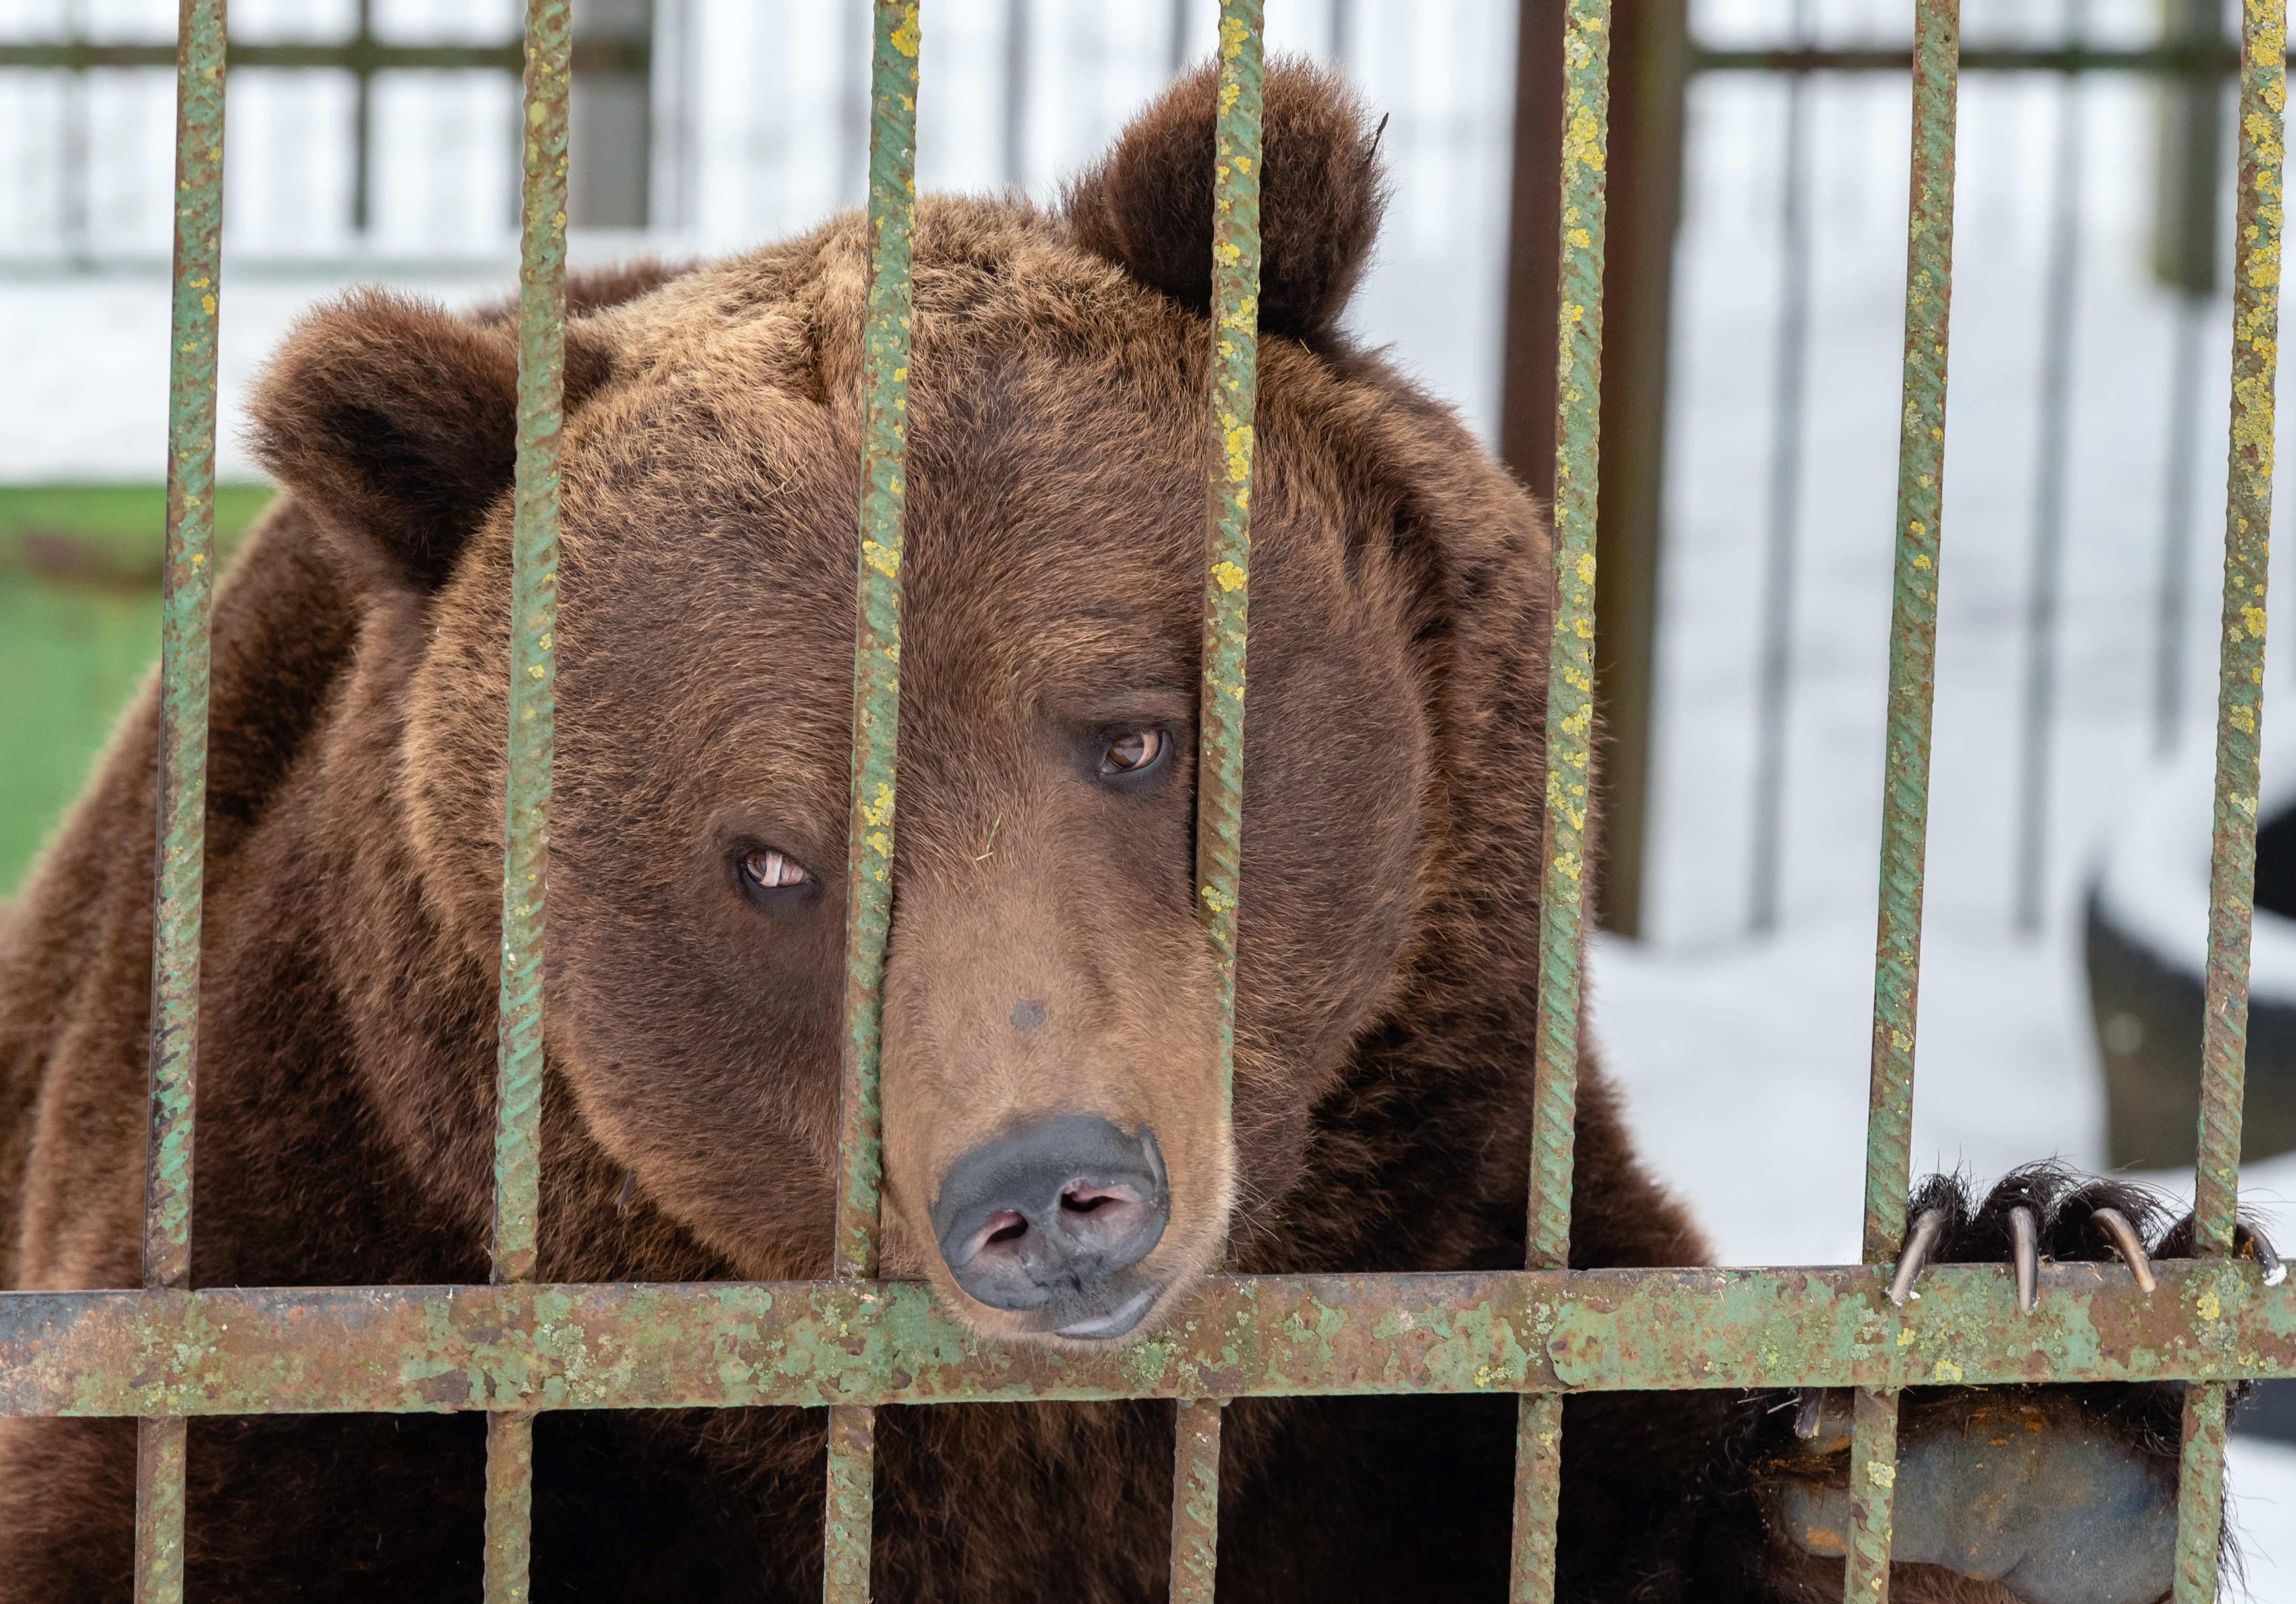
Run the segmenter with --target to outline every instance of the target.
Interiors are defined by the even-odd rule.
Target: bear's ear
[[[512,330],[473,323],[430,304],[373,289],[355,292],[304,319],[265,370],[251,402],[254,454],[282,484],[321,513],[360,585],[435,592],[448,577],[466,540],[512,482],[515,462],[517,352]],[[611,373],[612,353],[599,337],[578,324],[568,325],[564,413],[569,415]]]
[[[1376,130],[1366,130],[1363,108],[1341,75],[1293,58],[1272,61],[1264,76],[1259,326],[1315,344],[1328,337],[1366,263],[1386,197],[1383,173],[1375,158]],[[1080,243],[1196,312],[1210,311],[1218,69],[1210,62],[1181,78],[1136,119],[1107,156],[1070,185],[1065,204]]]

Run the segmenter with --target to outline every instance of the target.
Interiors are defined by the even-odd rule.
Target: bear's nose
[[[1105,1330],[1128,1311],[1135,1319],[1149,1299],[1137,1293],[1117,1310],[1101,1307],[1116,1294],[1136,1291],[1118,1278],[1156,1248],[1169,1216],[1167,1174],[1151,1130],[1132,1137],[1098,1117],[1070,1115],[1046,1119],[1017,1134],[972,1149],[949,1166],[931,1217],[944,1260],[966,1294],[992,1307],[1014,1311],[1046,1310],[1065,1334],[1115,1336],[1130,1328]]]

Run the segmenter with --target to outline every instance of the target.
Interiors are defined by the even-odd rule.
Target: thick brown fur
[[[1376,225],[1380,179],[1358,116],[1330,81],[1298,68],[1271,74],[1235,1117],[1224,1127],[1208,1072],[1209,962],[1194,921],[1192,801],[1210,346],[1196,273],[1209,233],[1210,78],[1184,80],[1054,214],[1017,200],[924,200],[917,218],[896,919],[887,977],[888,1273],[927,1276],[965,1319],[998,1328],[942,1278],[922,1213],[948,1151],[1070,1099],[1155,1125],[1172,1158],[1171,1307],[1185,1302],[1223,1226],[1244,1272],[1460,1270],[1521,1264],[1535,989],[1549,546],[1540,511],[1447,413],[1334,330]],[[855,217],[718,266],[577,282],[569,347],[540,1268],[549,1281],[805,1279],[829,1270],[859,460],[864,231]],[[202,1286],[472,1282],[488,1274],[514,354],[500,307],[470,320],[376,291],[318,312],[287,342],[256,399],[260,451],[288,492],[234,564],[217,601],[193,1281]],[[147,690],[0,931],[0,1263],[15,1289],[135,1285],[142,1196],[156,701]],[[1223,1458],[1221,1596],[1251,1600],[1499,1598],[1505,1590],[1514,1401],[1511,1399],[1241,1400],[1229,1409]],[[880,1414],[875,1595],[885,1600],[1132,1600],[1164,1595],[1171,1410],[1141,1403],[890,1409]],[[537,1427],[537,1598],[799,1599],[819,1595],[823,1420],[800,1411],[544,1416]],[[194,1420],[188,1585],[196,1599],[463,1599],[477,1586],[481,1432],[471,1417]],[[1766,1597],[1759,1519],[1731,1475],[1726,1400],[1694,1394],[1570,1400],[1561,1562],[1567,1597]],[[126,1598],[134,1434],[123,1422],[0,1421],[0,1601]],[[1589,1053],[1581,1067],[1570,1261],[1577,1266],[1694,1264],[1705,1247],[1631,1152],[1613,1091]],[[1092,755],[1117,728],[1168,733],[1168,765],[1130,790],[1100,783]],[[740,874],[767,847],[813,871],[806,888],[760,896]],[[1026,1043],[1001,1024],[1017,989],[1047,1005]]]

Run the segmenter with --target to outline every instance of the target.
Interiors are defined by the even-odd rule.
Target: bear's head
[[[1417,1015],[1512,1007],[1476,971],[1526,972],[1537,809],[1546,538],[1529,503],[1450,417],[1336,331],[1381,208],[1372,131],[1337,78],[1288,64],[1267,78],[1260,363],[1235,1084],[1232,1122],[1221,1113],[1213,968],[1193,896],[1195,756],[1207,500],[1213,75],[1184,78],[1048,212],[1019,200],[922,200],[916,215],[894,911],[884,993],[885,1273],[923,1277],[975,1329],[1004,1338],[1102,1343],[1152,1324],[1209,1270],[1226,1237],[1238,1264],[1319,1217],[1310,1153],[1316,1107]],[[546,986],[547,1056],[580,1138],[734,1274],[778,1280],[824,1273],[837,1157],[865,266],[862,223],[849,215],[796,241],[682,275],[568,325]],[[401,830],[379,853],[472,976],[497,963],[516,352],[509,328],[370,292],[316,314],[275,361],[255,407],[264,462],[331,532],[365,610],[351,705],[390,737],[340,784],[386,796]],[[429,1101],[393,1093],[406,1122],[462,1119],[478,1153],[488,1084]],[[419,991],[406,972],[360,983]]]

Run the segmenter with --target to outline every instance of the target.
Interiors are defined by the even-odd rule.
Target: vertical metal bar
[[[839,107],[840,155],[836,177],[838,203],[842,204],[847,193],[842,187],[857,171],[862,178],[865,202],[871,188],[867,150],[871,135],[869,107],[859,69],[868,59],[872,29],[873,0],[829,0],[836,8],[844,55],[840,71],[841,87]]]
[[[376,45],[373,29],[373,0],[358,0],[352,48],[354,54],[353,164],[352,229],[364,239],[372,225],[373,155],[372,151],[373,55]]]
[[[146,1288],[189,1288],[207,780],[219,278],[225,101],[226,7],[222,0],[181,0],[178,20],[176,157],[167,519],[164,557],[152,1004],[148,1071],[150,1104],[142,1268]],[[135,1594],[139,1604],[177,1604],[184,1589],[186,1429],[181,1417],[139,1420]]]
[[[2170,395],[2167,420],[2169,433],[2162,540],[2156,616],[2153,715],[2154,751],[2163,757],[2174,749],[2181,719],[2182,685],[2189,580],[2192,510],[2197,468],[2202,341],[2209,300],[2205,296],[2186,291],[2178,295]]]
[[[1558,1522],[1563,1397],[1558,1394],[1526,1394],[1520,1397],[1509,1597],[1512,1604],[1540,1604],[1553,1598],[1554,1581],[1553,1571]]]
[[[184,0],[181,17],[168,502],[163,594],[153,1013],[150,1054],[151,1125],[143,1261],[145,1285],[182,1289],[189,1285],[193,1135],[199,1002],[208,724],[224,102],[224,6],[221,0]]]
[[[2218,197],[2223,124],[2223,76],[2210,57],[2221,40],[2224,8],[2218,0],[2164,0],[2160,43],[2194,52],[2190,63],[2162,85],[2158,194],[2152,267],[2155,277],[2177,291],[2177,324],[2169,401],[2164,517],[2155,646],[2153,715],[2155,750],[2164,756],[2174,747],[2181,721],[2194,505],[2200,448],[2202,343],[2209,306],[2219,276]]]
[[[2187,1386],[2185,1401],[2177,1494],[2177,1521],[2173,1594],[2175,1604],[2215,1604],[2218,1597],[2218,1563],[2226,1432],[2226,1387],[2220,1383],[2192,1383]]]
[[[521,253],[504,831],[492,1273],[496,1283],[531,1282],[536,1276],[543,1079],[543,979],[549,811],[554,740],[554,650],[563,384],[568,122],[571,39],[570,0],[527,0],[521,151]],[[488,1431],[485,1595],[489,1604],[510,1604],[527,1596],[532,1459],[530,1419],[490,1416]]]
[[[2056,625],[2068,484],[2070,435],[2083,173],[2079,79],[2070,67],[2060,75],[2050,258],[2045,279],[2034,539],[2025,620],[2025,666],[2013,901],[2013,923],[2020,931],[2037,934],[2041,929],[2047,880],[2047,808],[2055,691]],[[2086,0],[2067,0],[2064,34],[2067,48],[2079,48],[2085,39]]]
[[[1209,554],[1204,595],[1196,867],[1201,909],[1214,955],[1223,1126],[1232,1103],[1236,944],[1239,904],[1246,648],[1250,552],[1250,502],[1253,462],[1257,365],[1262,68],[1260,0],[1223,0],[1219,37],[1219,82],[1214,192],[1212,375],[1210,393]]]
[[[2231,416],[2205,1021],[2194,1215],[2195,1255],[2222,1257],[2233,1249],[2242,1126],[2266,638],[2266,601],[2273,469],[2277,311],[2280,289],[2286,30],[2285,0],[2243,0]],[[2220,1384],[2188,1386],[2179,1471],[2176,1600],[2189,1604],[2215,1599],[2223,1491],[2226,1390]]]
[[[882,1176],[882,987],[891,906],[895,829],[907,377],[911,344],[914,147],[920,32],[918,5],[898,0],[873,0],[867,228],[871,266],[865,335],[862,489],[857,576],[857,637],[847,888],[846,990],[841,1057],[840,1168],[832,1269],[839,1279],[869,1279],[876,1274]],[[864,1406],[833,1406],[829,1416],[824,1597],[833,1604],[860,1604],[868,1598],[873,1520],[873,1412]]]
[[[1866,1262],[1880,1264],[1895,1259],[1905,1224],[1932,711],[1950,288],[1959,0],[1921,0],[1917,15],[1911,207],[1875,988],[1863,1240]]]
[[[187,1420],[183,1416],[139,1419],[137,1422],[136,1521],[134,1549],[135,1595],[137,1604],[179,1604],[184,1593]]]
[[[873,1504],[874,1409],[866,1407],[832,1406],[829,1412],[828,1482],[824,1519],[824,1604],[866,1604],[870,1597]]]
[[[551,770],[554,740],[554,644],[565,307],[565,220],[568,86],[570,53],[570,0],[529,0],[527,16],[517,453],[516,462],[498,1060],[494,1280],[500,1284],[531,1281],[535,1276],[543,1051],[542,987]]]
[[[88,265],[93,257],[89,230],[90,105],[88,73],[75,69],[64,78],[61,134],[60,233],[65,256],[77,266]],[[76,45],[86,41],[86,0],[67,0],[63,29],[66,39]]]
[[[1779,323],[1775,356],[1767,529],[1759,667],[1749,927],[1755,933],[1767,933],[1776,925],[1781,881],[1787,727],[1790,710],[1794,571],[1799,528],[1805,389],[1808,363],[1812,242],[1808,206],[1808,76],[1797,72],[1789,77],[1784,153]],[[1792,36],[1797,46],[1809,44],[1811,0],[1794,0]]]
[[[1888,1598],[1898,1406],[1896,1394],[1857,1388],[1854,1394],[1852,1445],[1849,1459],[1851,1533],[1844,1604]]]
[[[1212,254],[1212,344],[1208,407],[1208,513],[1197,803],[1197,874],[1200,904],[1215,966],[1222,1124],[1232,1109],[1250,532],[1250,516],[1257,392],[1263,43],[1261,0],[1223,0],[1219,21]],[[1220,1400],[1208,1399],[1177,1405],[1170,1592],[1173,1600],[1211,1604],[1217,1565]],[[1174,48],[1178,54],[1181,15],[1175,7]]]
[[[1881,1265],[1896,1258],[1903,1234],[1910,1166],[1910,1133],[1932,714],[1951,276],[1958,52],[1958,0],[1917,0],[1908,248],[1894,577],[1863,1237],[1864,1261]],[[1887,1600],[1898,1399],[1894,1394],[1859,1394],[1853,1417],[1851,1528],[1846,1561],[1845,1598],[1863,1603]]]
[[[2217,1257],[2231,1251],[2240,1152],[2264,674],[2268,536],[2273,473],[2276,361],[2281,240],[2285,0],[2246,0],[2243,10],[2228,496],[2221,632],[2205,1027],[2194,1214],[2196,1254]]]
[[[1169,1594],[1173,1604],[1213,1604],[1215,1597],[1222,1410],[1220,1399],[1179,1401],[1177,1407]]]
[[[1030,0],[1006,0],[1005,61],[1005,99],[1003,145],[1004,178],[1006,186],[1018,190],[1026,189],[1030,8]]]
[[[493,1412],[487,1415],[487,1456],[485,1479],[485,1543],[483,1597],[490,1604],[521,1604],[529,1595],[533,1449],[532,1434],[533,1417],[529,1413]]]
[[[1595,584],[1611,29],[1610,0],[1570,0],[1565,20],[1559,253],[1554,521],[1554,610],[1547,677],[1539,994],[1527,1226],[1527,1268],[1562,1269],[1568,1264],[1575,1132],[1575,1075],[1578,1047],[1594,690]],[[1525,1395],[1519,1404],[1516,1496],[1509,1595],[1517,1604],[1552,1599],[1562,1417],[1560,1398]]]
[[[842,1101],[834,1274],[865,1280],[875,1274],[882,1162],[878,1079],[882,1045],[882,982],[892,897],[905,473],[910,326],[918,7],[899,0],[876,0],[869,217],[871,266],[865,337],[863,475],[857,588],[857,626],[849,840],[846,974],[842,1049]]]

